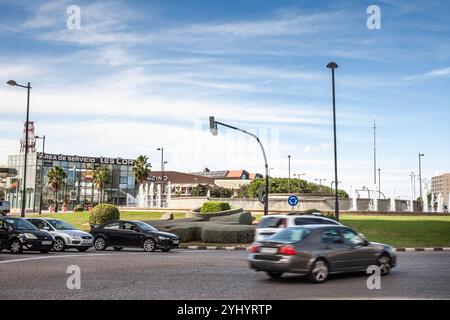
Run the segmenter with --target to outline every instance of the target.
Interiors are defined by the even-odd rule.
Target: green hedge
[[[92,224],[102,224],[112,220],[118,220],[120,219],[120,215],[119,211],[114,205],[106,204],[100,204],[95,206],[89,217],[89,223]]]
[[[202,207],[200,211],[202,213],[220,212],[223,211],[230,210],[231,208],[229,204],[230,203],[224,202],[215,201],[211,201],[209,202],[205,202]]]
[[[240,213],[234,214],[227,216],[212,217],[209,221],[213,222],[230,223],[245,225],[252,225],[253,221],[253,220],[252,216],[250,212],[244,212]]]
[[[180,239],[181,243],[182,242],[201,241],[201,230],[202,230],[200,225],[180,225],[169,229],[168,232],[176,234]]]
[[[250,243],[254,241],[255,230],[255,226],[237,225],[229,225],[208,223],[203,227],[202,231],[201,238],[203,242],[212,243]]]

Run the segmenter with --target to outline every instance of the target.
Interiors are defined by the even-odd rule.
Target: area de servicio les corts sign
[[[73,155],[66,155],[58,154],[60,155],[44,153],[41,152],[37,154],[39,160],[40,159],[55,161],[64,161],[80,163],[106,164],[127,165],[132,166],[135,160],[129,159],[116,158],[100,157],[92,157]]]

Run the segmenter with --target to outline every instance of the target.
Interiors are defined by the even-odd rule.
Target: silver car
[[[78,230],[74,227],[66,222],[62,220],[50,218],[28,218],[27,220],[37,227],[37,228],[48,232],[55,238],[55,242],[53,250],[58,252],[62,252],[70,248],[76,248],[78,251],[83,252],[87,250],[93,246],[93,239],[92,235],[86,232]]]
[[[257,271],[264,271],[272,278],[278,279],[285,273],[293,273],[307,275],[312,282],[319,283],[325,281],[329,274],[336,273],[364,271],[371,265],[378,265],[382,276],[388,274],[392,268],[396,266],[396,254],[394,248],[384,244],[370,242],[350,228],[336,225],[306,225],[302,226],[287,228],[264,240],[253,244],[249,249],[250,253],[249,258],[250,267]]]

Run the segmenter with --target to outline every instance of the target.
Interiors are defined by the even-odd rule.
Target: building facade
[[[105,202],[117,205],[126,205],[127,194],[136,197],[136,184],[132,169],[134,161],[130,159],[99,157],[88,157],[84,156],[41,153],[28,153],[27,166],[26,191],[26,211],[37,211],[40,205],[41,193],[42,197],[43,210],[47,210],[49,206],[55,204],[55,194],[48,184],[47,175],[51,168],[58,166],[64,170],[67,176],[61,189],[58,193],[58,208],[65,202],[70,210],[78,204],[87,206],[99,203],[99,193],[92,181],[94,170],[100,166],[104,166],[109,170],[110,176],[104,190]],[[17,176],[7,178],[5,194],[5,199],[10,201],[12,209],[20,209],[23,189],[24,154],[8,155],[8,167],[17,170]]]
[[[448,207],[449,205],[450,181],[450,173],[444,173],[444,174],[437,176],[432,177],[431,190],[432,193],[436,195],[441,194],[444,200],[444,202]]]

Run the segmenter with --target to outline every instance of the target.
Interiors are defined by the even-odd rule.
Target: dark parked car
[[[271,278],[280,278],[283,273],[293,273],[307,275],[312,282],[319,283],[325,281],[329,274],[335,273],[365,271],[369,265],[379,265],[382,276],[388,274],[392,267],[396,267],[396,256],[395,249],[385,244],[370,242],[350,228],[344,226],[322,225],[306,225],[304,226],[287,228],[264,240],[253,244],[250,248],[249,262],[251,268],[257,271],[265,271]]]
[[[179,248],[179,238],[174,234],[159,231],[155,228],[148,224],[140,221],[112,221],[98,226],[92,225],[90,232],[94,237],[94,248],[99,251],[106,249],[108,246],[112,246],[115,250],[119,251],[126,247],[140,247],[148,252],[152,252],[158,249],[167,252],[174,248]]]
[[[55,239],[47,232],[41,231],[25,219],[8,217],[0,217],[0,240],[1,245],[0,250],[5,249],[9,250],[13,253],[21,253],[23,250],[38,251],[45,253],[49,252],[53,247]]]

